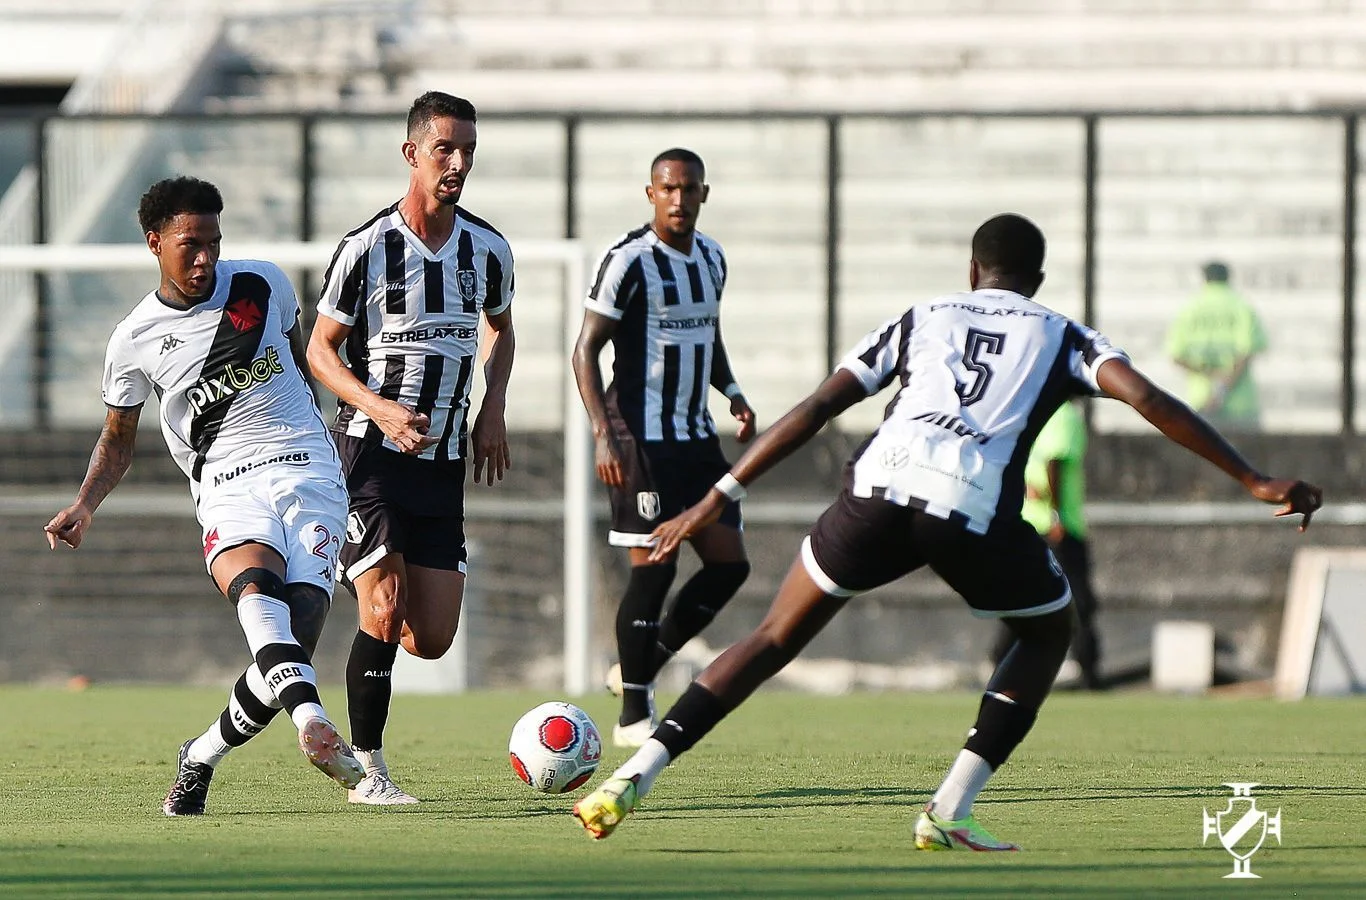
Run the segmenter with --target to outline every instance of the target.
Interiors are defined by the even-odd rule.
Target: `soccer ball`
[[[574,790],[584,785],[597,769],[601,755],[602,742],[598,729],[587,713],[572,704],[561,702],[547,702],[531,710],[521,717],[513,728],[509,743],[510,762],[513,770],[522,781],[540,792],[558,794]]]

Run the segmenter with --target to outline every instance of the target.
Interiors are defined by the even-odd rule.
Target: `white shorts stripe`
[[[649,548],[654,546],[655,542],[651,534],[622,532],[610,530],[608,534],[609,545],[618,547],[637,548]]]
[[[1073,600],[1069,585],[1058,599],[1037,606],[1014,610],[983,610],[971,608],[972,615],[979,618],[996,618],[1033,617],[1045,615],[1065,608]]]
[[[806,572],[815,584],[826,594],[837,597],[851,597],[860,592],[841,587],[823,571],[814,556],[811,546],[811,539],[809,535],[803,539],[801,547],[801,556]]]

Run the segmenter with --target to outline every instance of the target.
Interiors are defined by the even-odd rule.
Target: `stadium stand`
[[[822,118],[763,118],[775,112],[856,113],[839,127],[839,347],[911,300],[963,284],[965,233],[1001,207],[1029,213],[1051,237],[1047,301],[1073,316],[1082,314],[1086,122],[1081,118],[972,118],[971,113],[1180,111],[1185,117],[1108,116],[1097,120],[1097,320],[1161,380],[1176,383],[1161,348],[1163,331],[1211,255],[1226,258],[1275,339],[1257,365],[1264,403],[1281,431],[1309,432],[1289,452],[1269,438],[1252,443],[1257,459],[1309,458],[1331,489],[1350,492],[1366,461],[1337,431],[1344,127],[1334,116],[1202,118],[1198,111],[1329,111],[1365,100],[1359,73],[1366,60],[1366,0],[694,0],[685,20],[665,0],[522,0],[516,5],[475,0],[186,3],[157,20],[151,4],[101,0],[0,1],[0,40],[58,41],[76,14],[104,39],[97,66],[79,75],[62,112],[222,113],[213,123],[71,121],[51,124],[48,238],[60,241],[137,241],[131,209],[146,182],[182,170],[218,181],[228,199],[224,233],[259,240],[298,238],[300,131],[288,118],[239,118],[284,112],[314,113],[312,237],[331,240],[400,193],[397,145],[405,104],[428,87],[468,94],[485,114],[578,113],[576,233],[595,248],[644,218],[644,165],[663,145],[688,144],[704,154],[716,189],[701,226],[726,244],[734,267],[725,328],[746,385],[767,422],[824,371],[827,122]],[[73,558],[33,554],[41,512],[25,505],[25,492],[68,487],[80,473],[102,411],[92,383],[110,327],[147,283],[137,276],[94,274],[53,278],[49,300],[54,332],[52,434],[29,435],[28,358],[21,340],[32,313],[31,279],[0,274],[12,317],[0,340],[0,567],[14,574],[0,607],[0,679],[32,676],[25,643],[65,618],[123,641],[175,601],[209,595],[183,518],[143,514]],[[1291,544],[1256,550],[1267,526],[1182,527],[1117,521],[1097,525],[1096,568],[1105,638],[1115,660],[1141,660],[1153,618],[1195,612],[1217,623],[1243,672],[1266,672]],[[488,118],[466,204],[517,240],[564,235],[565,131],[556,120]],[[534,501],[557,491],[560,343],[557,272],[529,266],[519,272],[518,459],[511,495]],[[954,660],[971,659],[988,635],[962,628],[961,612],[925,579],[861,603],[817,649],[856,646],[870,662],[944,650]],[[1227,499],[1231,493],[1158,444],[1130,434],[1138,424],[1102,410],[1091,483],[1099,501]],[[716,640],[738,635],[772,588],[801,529],[769,523],[755,549],[755,575]],[[231,670],[236,652],[216,651],[221,610],[197,603],[185,622],[187,655],[163,663],[186,679],[212,680]],[[823,497],[851,438],[837,433],[779,478],[777,499]],[[554,619],[555,559],[498,585],[510,617]],[[553,527],[486,518],[471,528],[498,570],[528,542],[557,542]],[[0,204],[0,243],[32,241],[34,178],[16,165]],[[140,489],[182,489],[151,431],[131,477]],[[487,682],[513,683],[523,663],[491,634]],[[1315,527],[1324,544],[1361,543],[1366,529],[1351,523]],[[114,656],[90,660],[95,677],[151,677]],[[872,403],[849,418],[849,435],[878,419]],[[604,554],[598,564],[609,596],[620,560]],[[149,48],[170,43],[184,50],[149,68]],[[652,114],[652,120],[592,116],[601,112]],[[713,112],[758,113],[756,119],[707,118]],[[918,634],[914,647],[890,642],[897,633]],[[130,571],[156,572],[133,588]],[[68,629],[49,637],[81,646]]]

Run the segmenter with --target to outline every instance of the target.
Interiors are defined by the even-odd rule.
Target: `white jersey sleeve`
[[[126,328],[120,327],[113,332],[107,347],[102,384],[102,398],[107,406],[123,408],[137,407],[145,403],[152,392],[152,383],[138,358],[136,350]]]
[[[902,329],[908,326],[909,312],[903,316],[890,319],[865,335],[838,363],[837,370],[847,370],[857,377],[870,397],[889,385],[896,375]]]
[[[323,315],[349,326],[354,325],[359,311],[365,309],[368,255],[365,241],[349,235],[340,243],[326,272],[317,311],[319,315]]]

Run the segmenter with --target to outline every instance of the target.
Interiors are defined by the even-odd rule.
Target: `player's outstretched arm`
[[[621,453],[614,439],[608,418],[600,362],[601,352],[615,333],[618,321],[589,310],[585,312],[583,324],[572,355],[571,364],[595,440],[595,470],[600,480],[609,487],[624,486],[625,478],[621,463]]]
[[[438,442],[439,438],[426,434],[431,422],[427,415],[418,413],[399,403],[380,397],[357,378],[340,356],[339,349],[351,332],[351,327],[325,315],[319,314],[306,350],[306,359],[313,376],[343,401],[364,412],[401,451],[408,454],[416,454]]]
[[[739,491],[806,443],[832,419],[869,395],[863,384],[851,371],[840,369],[830,376],[813,392],[756,439],[731,469],[727,477],[734,480],[734,491]],[[714,486],[702,500],[676,517],[658,526],[652,536],[654,542],[650,557],[652,561],[662,561],[670,557],[682,542],[718,519],[728,500],[735,499]]]
[[[97,508],[127,472],[132,461],[141,406],[125,408],[110,407],[75,502],[55,515],[44,528],[50,548],[55,549],[59,540],[73,549],[78,548]]]
[[[1275,516],[1299,515],[1303,518],[1298,530],[1305,531],[1313,514],[1322,505],[1322,492],[1319,487],[1300,480],[1268,477],[1255,470],[1222,435],[1181,401],[1155,384],[1123,359],[1113,358],[1102,363],[1097,372],[1097,384],[1106,394],[1131,406],[1168,438],[1206,459],[1236,480],[1256,499],[1281,506]]]
[[[511,465],[505,417],[507,392],[515,353],[515,336],[510,308],[486,318],[486,330],[483,348],[486,393],[471,433],[473,474],[474,483],[479,483],[483,468],[487,464],[487,483],[491,486],[495,480],[502,480],[505,472]]]

